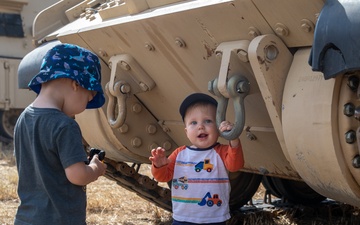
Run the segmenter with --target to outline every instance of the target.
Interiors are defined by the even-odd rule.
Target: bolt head
[[[346,103],[344,106],[344,110],[343,111],[344,115],[348,116],[349,117],[353,116],[355,113],[355,108],[354,104],[350,103]]]
[[[346,143],[351,144],[355,142],[356,140],[356,135],[355,131],[351,130],[350,130],[345,133],[345,137]]]
[[[126,124],[123,124],[119,129],[120,133],[122,133],[123,134],[128,132],[129,128],[130,127]]]
[[[348,80],[347,84],[350,89],[355,92],[356,91],[357,91],[359,84],[359,78],[356,76],[350,76],[348,79]]]
[[[356,155],[353,159],[352,164],[354,168],[360,168],[360,156],[358,155]]]

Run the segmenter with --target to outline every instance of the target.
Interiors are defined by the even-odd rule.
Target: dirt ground
[[[94,225],[100,224],[109,225],[171,225],[171,213],[160,208],[150,203],[138,196],[134,193],[120,187],[115,182],[104,177],[100,177],[97,181],[88,185],[87,190],[88,203],[87,212],[87,225]],[[331,203],[313,207],[296,206],[286,207],[271,207],[260,210],[252,210],[251,208],[239,211],[228,224],[231,225],[256,225],[260,224],[267,225],[325,225],[329,224],[336,225],[356,225],[360,224],[360,209],[344,204]],[[0,225],[8,225],[13,224],[13,221],[19,201],[16,190],[18,180],[17,175],[14,158],[12,155],[12,151],[4,150],[4,146],[0,146]],[[261,199],[265,190],[261,186],[253,199]],[[146,164],[142,169],[145,174],[151,169]]]
[[[90,225],[104,224],[109,225],[167,225],[171,224],[171,213],[160,208],[146,201],[132,192],[122,188],[113,181],[101,176],[98,180],[92,183],[87,186],[88,205],[87,210],[87,224]],[[0,225],[8,225],[13,224],[14,217],[19,201],[16,190],[18,180],[15,163],[12,155],[6,150],[4,151],[0,149],[0,221]]]
[[[114,182],[104,177],[101,177],[95,182],[87,186],[88,196],[87,224],[92,225],[99,224],[118,225],[135,225],[162,224],[164,225],[171,224],[171,214],[147,202],[135,194],[120,187]],[[1,190],[6,193],[1,194],[0,203],[0,224],[2,225],[13,224],[13,221],[19,201],[16,195],[16,183],[10,180],[15,180],[16,172],[16,167],[5,160],[0,160],[0,177],[2,177],[0,187]]]

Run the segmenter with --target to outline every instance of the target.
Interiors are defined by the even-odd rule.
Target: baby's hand
[[[222,132],[227,131],[231,131],[233,128],[234,124],[229,122],[230,121],[224,121],[220,123],[219,127],[219,131]],[[236,139],[230,140],[230,144],[232,147],[236,147],[239,146],[240,142],[240,139],[238,138],[234,138]]]
[[[228,131],[232,130],[233,126],[233,124],[228,121],[224,121],[220,123],[219,127],[219,131],[221,132]]]
[[[149,157],[149,159],[154,165],[154,166],[159,168],[160,167],[164,166],[168,164],[170,160],[167,158],[164,152],[165,152],[165,149],[161,147],[157,147],[159,148],[153,149],[151,151],[151,155],[153,155]]]

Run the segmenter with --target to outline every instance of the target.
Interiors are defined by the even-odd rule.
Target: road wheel
[[[327,198],[319,194],[309,187],[305,182],[292,180],[273,177],[271,179],[273,183],[276,190],[286,199],[290,202],[297,204],[301,204],[308,205],[320,203],[322,201],[326,199]]]
[[[274,184],[274,181],[273,183],[272,177],[267,176],[263,176],[262,183],[264,187],[270,194],[279,198],[282,198],[282,194],[279,191]]]
[[[256,192],[257,191],[262,179],[262,175],[254,174],[255,173],[239,172],[231,172],[229,175],[231,187],[230,200],[229,204],[231,210],[237,210],[248,202]]]
[[[1,110],[0,111],[0,135],[6,138],[10,138],[11,139],[13,138],[14,128],[17,120],[19,116],[23,110],[21,109],[12,109],[8,110],[5,111]]]

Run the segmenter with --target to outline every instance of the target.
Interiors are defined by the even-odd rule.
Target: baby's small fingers
[[[224,131],[228,131],[232,130],[233,126],[231,125],[223,125],[225,126],[220,126],[219,129],[222,133]]]

